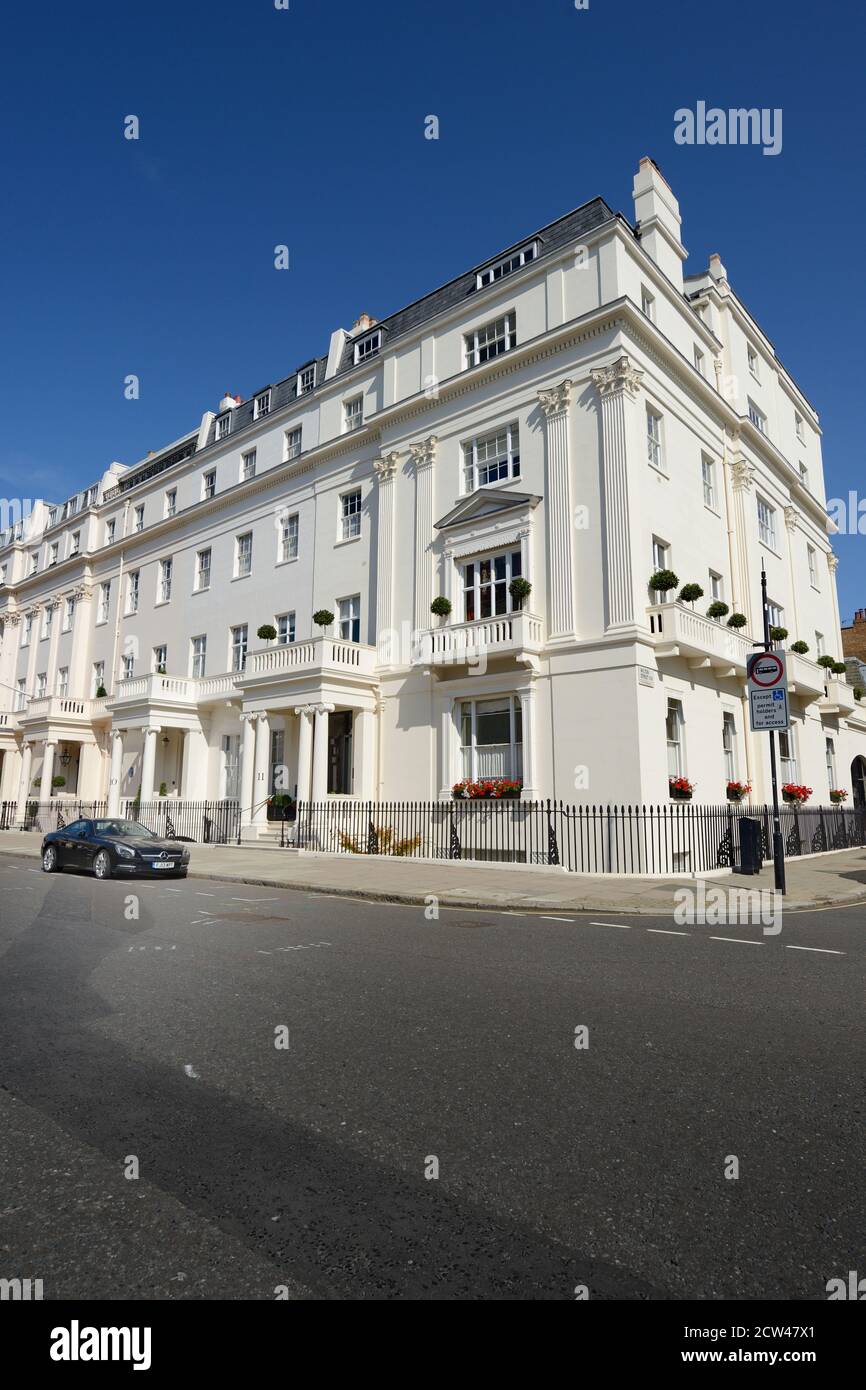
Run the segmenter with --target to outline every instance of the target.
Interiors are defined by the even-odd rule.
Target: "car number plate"
[[[154,861],[152,865],[153,869],[170,869],[174,867],[174,864],[171,862],[162,862]]]

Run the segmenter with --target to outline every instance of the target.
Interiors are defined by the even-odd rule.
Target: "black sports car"
[[[189,851],[175,841],[160,838],[139,822],[115,818],[77,820],[62,829],[46,834],[42,843],[42,868],[49,873],[68,867],[90,870],[100,879],[123,876],[186,877],[190,858]]]

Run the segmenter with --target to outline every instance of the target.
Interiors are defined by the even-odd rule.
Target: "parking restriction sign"
[[[747,668],[751,727],[753,731],[787,730],[790,726],[785,652],[772,651],[757,653],[749,657]]]

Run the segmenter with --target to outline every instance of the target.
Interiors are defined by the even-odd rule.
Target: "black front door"
[[[866,761],[859,755],[852,761],[851,770],[853,800],[854,806],[861,809],[866,808]]]
[[[331,712],[329,720],[328,761],[328,793],[350,795],[352,791],[353,780],[352,773],[352,732],[353,716],[351,711]]]

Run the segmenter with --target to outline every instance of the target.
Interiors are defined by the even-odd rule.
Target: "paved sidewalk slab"
[[[692,878],[651,879],[573,875],[557,869],[425,862],[383,857],[322,855],[270,848],[191,845],[190,877],[335,894],[365,899],[420,904],[434,894],[442,905],[518,911],[553,912],[582,911],[671,914],[677,889],[697,887]],[[866,850],[857,849],[787,861],[787,908],[840,906],[862,901],[866,909]],[[41,834],[37,832],[0,831],[0,853],[39,857]],[[702,880],[710,887],[773,890],[773,871],[771,865],[756,876],[725,875]]]

